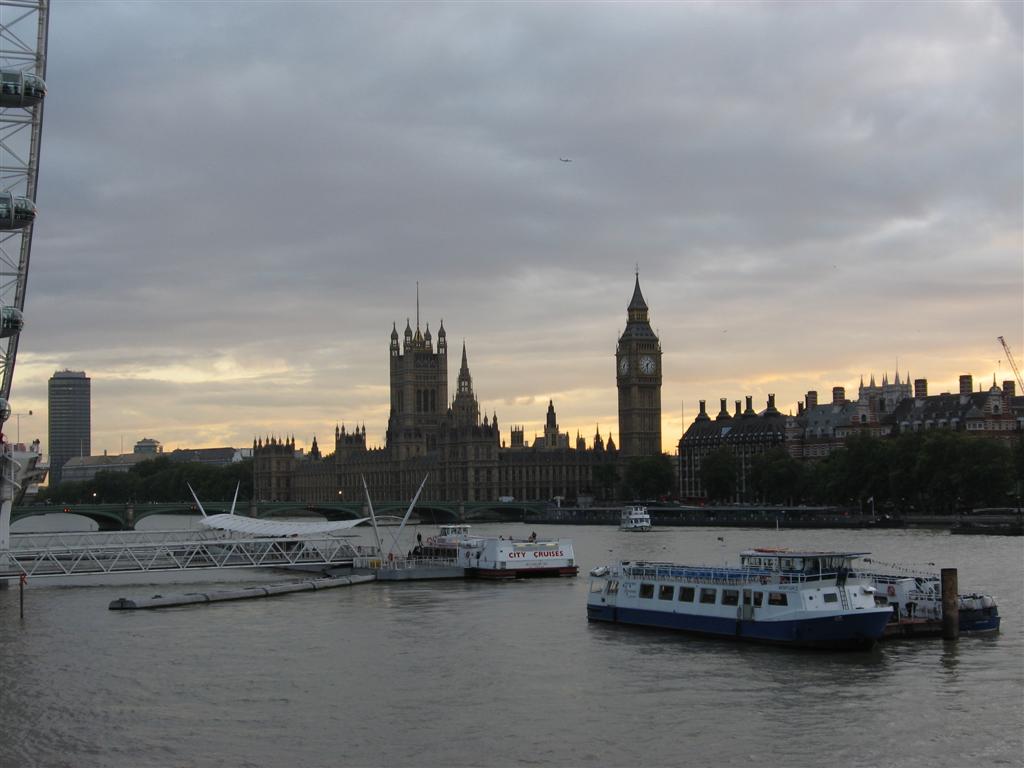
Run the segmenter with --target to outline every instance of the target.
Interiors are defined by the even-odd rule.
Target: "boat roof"
[[[860,557],[871,554],[869,552],[855,551],[800,550],[781,548],[754,548],[741,551],[741,556],[755,556],[770,557],[774,556],[791,558],[796,557],[843,557],[847,558]]]

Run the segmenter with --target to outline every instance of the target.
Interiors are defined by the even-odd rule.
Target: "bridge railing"
[[[144,545],[157,545],[175,541],[211,541],[224,537],[221,532],[203,529],[170,531],[138,531],[19,533],[11,536],[11,551],[41,549]]]
[[[388,559],[374,555],[357,557],[353,561],[353,567],[360,568],[387,570],[405,570],[431,568],[446,568],[459,566],[456,558],[407,558],[403,557]]]
[[[299,565],[350,565],[356,553],[352,545],[342,538],[328,536],[275,538],[232,538],[194,531],[190,532],[163,532],[159,535],[145,533],[136,536],[112,535],[115,540],[100,542],[94,533],[90,538],[68,534],[51,534],[52,537],[64,536],[64,542],[49,541],[49,546],[38,547],[22,546],[0,553],[0,578],[24,574],[30,577],[190,570],[220,568],[275,568]]]

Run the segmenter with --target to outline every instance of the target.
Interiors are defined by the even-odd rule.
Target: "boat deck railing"
[[[813,582],[834,582],[842,575],[837,571],[806,573],[797,571],[775,571],[759,568],[720,566],[688,566],[666,563],[644,563],[622,564],[623,574],[636,578],[647,578],[663,581],[714,584],[741,584],[754,582],[767,583],[798,584]],[[847,579],[851,578],[854,574],[846,573]]]
[[[669,581],[691,583],[740,584],[763,579],[768,580],[772,574],[764,569],[706,566],[683,566],[671,564],[651,563],[623,564],[623,573],[634,578],[646,578],[661,581]]]

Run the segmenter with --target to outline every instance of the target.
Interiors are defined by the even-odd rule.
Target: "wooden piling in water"
[[[954,568],[942,568],[941,573],[942,611],[942,635],[945,640],[958,640],[959,630],[958,571]]]

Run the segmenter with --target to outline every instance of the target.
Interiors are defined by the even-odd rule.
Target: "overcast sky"
[[[46,436],[46,381],[57,368],[84,369],[92,379],[93,453],[128,451],[144,436],[173,447],[248,446],[256,435],[293,435],[301,447],[316,435],[328,451],[335,424],[365,423],[371,444],[382,444],[388,413],[388,342],[393,323],[416,322],[416,281],[420,283],[420,324],[448,331],[450,392],[465,339],[476,392],[485,413],[497,412],[505,440],[513,422],[540,433],[548,400],[553,398],[562,431],[618,435],[614,355],[636,269],[664,350],[663,445],[670,452],[701,400],[753,398],[759,409],[771,392],[784,412],[814,388],[826,399],[837,384],[854,394],[861,375],[926,377],[932,393],[953,390],[962,372],[987,385],[1013,376],[995,337],[1003,335],[1024,365],[1022,3],[720,4],[57,3],[52,6],[38,218],[12,402],[23,441]]]

